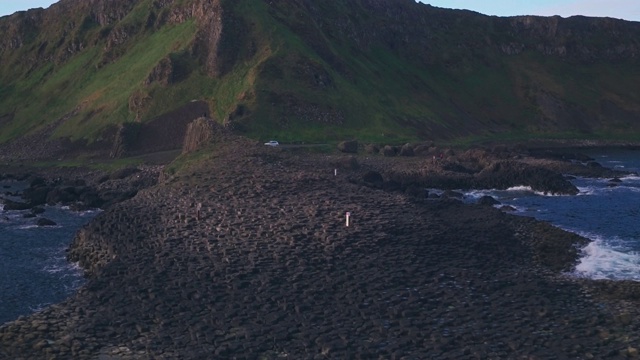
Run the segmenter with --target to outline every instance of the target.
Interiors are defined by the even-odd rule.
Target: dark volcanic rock
[[[412,197],[419,198],[428,198],[429,193],[428,190],[414,184],[410,184],[405,190],[405,194]]]
[[[496,205],[501,203],[491,196],[485,195],[487,196],[483,196],[478,200],[478,204],[483,205],[487,205],[491,206]]]
[[[358,151],[358,141],[354,140],[350,140],[352,141],[344,141],[339,143],[338,146],[338,150],[344,153],[357,153]]]
[[[381,186],[384,180],[382,176],[379,172],[373,171],[369,171],[363,175],[363,181],[366,183],[371,184],[377,186]]]
[[[85,190],[80,193],[78,197],[78,201],[82,203],[85,207],[90,208],[97,208],[102,207],[105,201],[100,196],[97,190],[93,188],[85,188]]]
[[[456,191],[450,190],[446,190],[442,195],[443,197],[455,199],[462,199],[464,198],[464,194],[461,193]]]
[[[402,185],[398,181],[392,180],[388,180],[390,181],[385,181],[382,186],[382,188],[386,191],[397,191],[402,189]]]
[[[27,203],[18,202],[6,199],[4,201],[4,210],[16,210],[14,211],[25,210],[29,209],[33,206],[31,204]]]
[[[52,188],[47,186],[43,186],[33,187],[33,186],[24,190],[21,197],[26,200],[31,204],[35,206],[36,205],[41,205],[47,203],[47,197]]]
[[[552,226],[487,207],[465,205],[458,201],[421,201],[363,185],[361,177],[332,175],[335,159],[325,155],[301,158],[285,152],[274,152],[270,162],[264,162],[262,145],[219,148],[220,157],[175,174],[158,186],[140,191],[136,197],[108,208],[78,232],[68,252],[70,260],[79,262],[87,271],[88,283],[66,301],[0,327],[0,359],[56,359],[144,358],[173,359],[248,358],[296,358],[366,358],[457,359],[480,358],[618,358],[619,352],[640,340],[635,322],[637,302],[629,303],[630,315],[613,317],[622,302],[602,301],[581,286],[583,280],[558,275],[577,263],[579,249],[586,241]],[[398,161],[415,169],[423,167],[440,177],[431,161],[376,157],[385,166]],[[384,176],[364,159],[360,159],[364,172],[371,170],[372,181],[381,182]],[[635,299],[638,293],[628,284],[610,293]],[[401,185],[409,195],[420,189],[408,182]],[[345,226],[345,211],[352,214],[350,226]],[[283,178],[280,164],[286,164],[289,176]]]
[[[364,149],[367,154],[378,154],[380,151],[380,149],[378,145],[374,144],[367,144]]]
[[[389,145],[386,145],[380,150],[383,156],[389,157],[396,156],[397,152],[397,148]]]
[[[336,168],[348,170],[355,170],[359,169],[360,165],[357,159],[353,156],[348,156],[350,157],[341,158],[334,162],[333,164]]]
[[[411,144],[406,144],[402,146],[399,153],[400,156],[413,156],[415,155],[414,150]]]
[[[31,213],[36,214],[41,214],[45,212],[45,209],[42,207],[38,206],[31,208]]]
[[[133,197],[137,194],[137,190],[133,189],[124,191],[112,190],[105,191],[100,193],[100,198],[103,202],[101,207],[104,208],[108,207],[116,203],[129,199]]]
[[[521,185],[530,186],[535,190],[555,194],[569,194],[574,195],[578,193],[578,189],[560,174],[542,167],[525,164],[520,162],[510,161],[497,161],[492,164],[480,172],[474,180],[476,188],[488,188],[505,189],[511,187]]]
[[[46,198],[46,203],[50,205],[60,204],[58,203],[67,204],[76,201],[77,195],[74,187],[65,186],[63,187],[57,187],[48,192]]]
[[[110,179],[123,179],[128,177],[139,172],[140,172],[140,170],[136,168],[128,167],[115,171],[110,174]]]
[[[45,179],[42,177],[36,177],[32,179],[29,186],[30,188],[34,188],[44,186],[46,186],[46,179]]]
[[[39,226],[53,226],[57,225],[57,223],[49,219],[45,218],[39,218],[36,224]]]

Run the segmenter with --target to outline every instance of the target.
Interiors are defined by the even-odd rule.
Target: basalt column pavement
[[[89,282],[69,300],[0,327],[0,357],[10,359],[277,359],[374,358],[395,359],[554,359],[619,358],[637,355],[638,326],[613,311],[609,304],[593,300],[579,283],[541,264],[532,245],[542,237],[562,237],[564,233],[530,220],[514,217],[491,207],[464,205],[453,200],[412,200],[401,194],[380,191],[348,182],[341,172],[336,177],[330,159],[321,155],[295,156],[282,149],[246,147],[222,149],[207,163],[165,179],[161,185],[140,191],[137,196],[103,212],[77,235],[69,254],[89,271]],[[351,212],[350,226],[346,226],[345,212]]]

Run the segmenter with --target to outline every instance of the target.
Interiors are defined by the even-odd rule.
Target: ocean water
[[[578,178],[572,181],[581,193],[575,196],[547,196],[537,193],[526,187],[517,187],[504,191],[489,190],[485,191],[472,191],[465,194],[465,201],[472,202],[484,195],[491,195],[503,204],[510,205],[517,209],[514,214],[534,217],[548,222],[565,230],[574,232],[593,241],[582,250],[582,257],[573,275],[597,279],[628,280],[640,281],[640,176],[634,175],[619,177],[622,181],[615,186],[607,179]],[[586,153],[606,167],[640,173],[640,151],[620,150],[595,153]]]
[[[5,211],[0,203],[0,324],[13,320],[22,315],[27,315],[66,298],[84,283],[82,271],[77,265],[66,262],[66,251],[76,231],[96,215],[98,211],[74,212],[62,207],[47,206],[43,214],[37,215],[54,221],[59,225],[46,227],[39,227],[35,225],[37,218],[23,218],[30,211]],[[24,185],[13,182],[0,182],[0,192],[16,191]]]

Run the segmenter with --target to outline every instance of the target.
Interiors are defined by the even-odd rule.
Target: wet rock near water
[[[477,203],[480,205],[487,205],[489,206],[498,205],[501,203],[500,202],[491,196],[485,195],[487,196],[482,196],[478,201]]]
[[[8,177],[15,178],[21,177],[29,182],[29,186],[18,194],[13,194],[21,197],[24,201],[2,200],[5,204],[5,210],[19,210],[42,209],[41,205],[59,205],[68,206],[74,210],[81,211],[94,208],[106,208],[114,204],[131,198],[136,195],[137,191],[157,184],[160,167],[147,167],[143,169],[133,168],[127,168],[115,171],[109,174],[96,173],[89,176],[89,179],[68,179],[61,176],[67,175],[65,171],[53,172],[46,177],[29,173],[22,175],[4,175]],[[36,215],[38,210],[31,210]],[[80,174],[84,173],[79,169]]]
[[[27,203],[20,202],[14,201],[8,199],[4,199],[3,202],[4,206],[4,210],[9,211],[16,211],[27,210],[32,208],[32,205]]]
[[[53,226],[57,225],[57,223],[49,219],[45,218],[38,218],[36,225],[39,226],[43,227],[46,226]]]

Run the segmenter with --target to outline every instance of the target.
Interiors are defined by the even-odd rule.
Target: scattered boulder
[[[358,151],[358,141],[356,140],[352,140],[348,141],[344,141],[339,143],[338,146],[338,150],[344,153],[357,153]]]
[[[380,151],[380,149],[378,145],[374,144],[368,144],[366,145],[365,145],[364,149],[367,154],[378,154]]]
[[[425,156],[429,154],[430,152],[430,146],[428,145],[420,144],[422,145],[417,145],[413,150],[415,156]]]
[[[18,202],[6,199],[4,201],[4,210],[11,210],[16,211],[27,210],[33,207],[31,204],[27,203]]]
[[[595,160],[591,157],[587,155],[580,153],[576,153],[574,154],[573,155],[573,159],[578,160],[576,161],[585,162],[591,161]]]
[[[96,190],[92,188],[86,188],[86,190],[80,193],[78,197],[78,201],[82,203],[86,208],[100,208],[104,204],[104,200],[100,196]]]
[[[491,196],[485,195],[486,196],[482,196],[478,201],[478,204],[481,205],[493,206],[494,205],[500,204],[501,203]]]
[[[38,186],[36,187],[30,187],[24,190],[21,197],[26,200],[31,204],[35,206],[36,205],[42,205],[47,203],[47,198],[48,194],[53,188],[46,186]]]
[[[401,147],[399,154],[401,156],[415,156],[414,150],[411,144],[407,143]]]
[[[386,157],[389,157],[396,156],[397,152],[397,149],[394,147],[389,145],[385,145],[381,150],[382,155]]]
[[[57,225],[57,223],[49,219],[45,218],[39,218],[37,221],[37,226],[42,226],[40,227],[47,226],[53,226]]]
[[[77,199],[77,196],[74,187],[68,187],[57,187],[48,192],[46,196],[46,203],[50,205],[54,205],[59,203],[66,204],[73,202]]]

